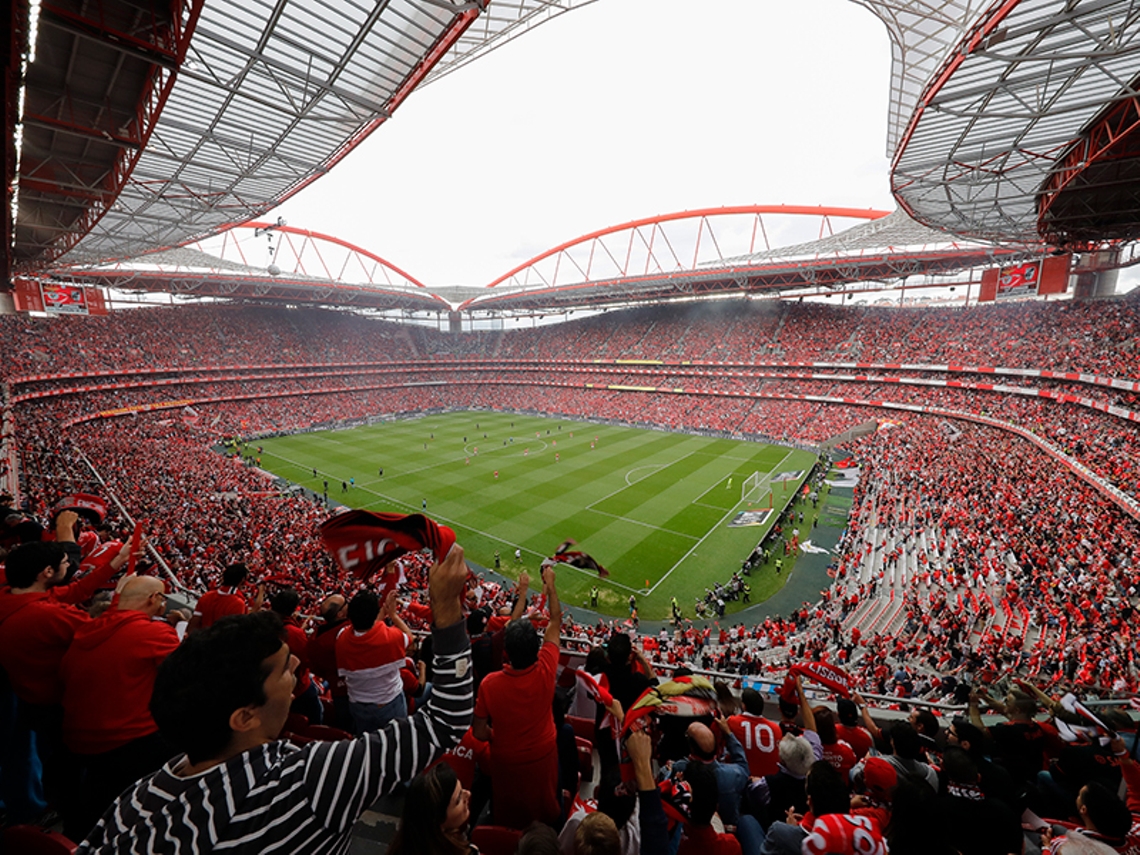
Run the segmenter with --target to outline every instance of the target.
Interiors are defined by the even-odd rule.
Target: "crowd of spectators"
[[[110,318],[0,319],[13,351],[1,369],[14,395],[45,394],[51,418],[73,419],[110,409],[189,399],[204,410],[217,435],[257,422],[260,430],[279,431],[340,420],[372,412],[400,412],[418,408],[483,406],[546,411],[702,431],[732,433],[795,443],[821,443],[884,413],[882,409],[799,400],[802,395],[949,408],[997,418],[1035,431],[1131,497],[1140,491],[1140,468],[1129,450],[1136,422],[1088,408],[1079,399],[1132,410],[1139,396],[1132,389],[1026,376],[888,369],[845,380],[827,379],[827,369],[804,370],[788,363],[855,359],[913,364],[998,364],[1014,369],[1097,371],[1135,382],[1134,341],[1137,299],[1111,301],[1000,305],[964,311],[836,307],[813,304],[755,304],[699,306],[680,312],[649,308],[530,329],[453,335],[338,313],[253,306],[197,306],[118,313]],[[579,358],[585,352],[592,358],[722,360],[746,367],[596,365]],[[1057,396],[1045,399],[939,383],[980,384],[996,380],[1009,387],[1032,387]],[[405,383],[440,384],[410,395],[399,394]],[[658,393],[614,390],[613,385],[668,389]],[[20,405],[32,417],[36,404]],[[237,427],[224,411],[238,413]]]
[[[160,579],[129,573],[130,543],[101,561],[73,511],[56,518],[51,541],[28,541],[7,553],[0,599],[0,655],[20,714],[10,723],[0,781],[12,814],[48,797],[82,852],[126,852],[161,843],[165,851],[194,851],[195,839],[319,852],[345,846],[355,820],[374,798],[408,783],[393,853],[468,851],[468,841],[514,835],[521,853],[545,839],[552,853],[661,853],[909,853],[1132,852],[1140,843],[1140,785],[1135,725],[1123,709],[1097,709],[1093,723],[1058,686],[1019,682],[999,698],[996,683],[959,674],[966,708],[945,720],[918,709],[908,717],[876,722],[860,692],[826,682],[842,658],[828,646],[834,638],[809,610],[753,628],[677,630],[677,638],[728,651],[760,632],[790,652],[775,672],[784,682],[776,698],[707,681],[671,656],[672,642],[635,644],[626,628],[583,629],[564,622],[554,568],[543,566],[540,595],[533,599],[525,573],[515,586],[497,586],[469,571],[458,546],[439,564],[422,552],[347,597],[336,593],[319,603],[320,627],[296,619],[297,590],[277,579],[264,611],[242,591],[248,568],[232,563],[190,618],[167,607]],[[920,663],[925,653],[885,638],[846,637],[848,673],[859,683],[861,653],[877,690],[885,690],[880,668]],[[861,510],[883,523],[917,525],[937,506],[920,502],[910,520],[905,481],[886,491],[871,481]],[[898,452],[899,445],[878,443],[861,450],[870,473]],[[586,660],[576,667],[560,648],[560,635],[580,633]],[[598,758],[597,799],[581,799],[582,773]],[[985,656],[946,638],[951,657],[968,656],[970,669]],[[33,764],[13,764],[22,750],[43,757],[42,793]],[[87,602],[125,571],[112,602]],[[70,557],[96,566],[69,583]],[[843,586],[836,586],[817,611],[845,602]],[[687,699],[690,703],[642,708],[646,698]],[[416,649],[412,621],[432,631]]]

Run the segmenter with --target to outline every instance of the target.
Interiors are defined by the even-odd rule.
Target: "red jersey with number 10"
[[[745,713],[727,718],[730,730],[744,748],[751,776],[760,777],[776,774],[778,770],[779,755],[778,746],[782,733],[779,724],[763,717]]]

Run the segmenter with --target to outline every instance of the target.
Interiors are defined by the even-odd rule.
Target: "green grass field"
[[[600,587],[599,610],[613,614],[626,613],[629,593],[636,593],[642,619],[666,618],[674,595],[687,616],[693,616],[693,600],[716,580],[726,581],[774,523],[774,513],[760,526],[728,527],[737,512],[768,507],[770,488],[778,510],[804,479],[768,485],[777,473],[810,470],[816,455],[779,446],[501,413],[475,412],[432,415],[336,432],[305,434],[260,440],[262,468],[320,493],[327,478],[330,500],[373,511],[419,512],[425,499],[427,515],[454,528],[471,561],[493,569],[495,550],[500,551],[503,574],[515,578],[523,568],[532,573],[563,539],[573,538],[612,573],[600,583],[596,573],[561,567],[557,585],[565,602],[583,606],[594,583]],[[784,581],[769,573],[752,576],[753,603],[769,597]],[[753,472],[761,473],[761,486],[741,502],[742,485]],[[355,477],[355,486],[342,493],[341,483]],[[514,561],[516,547],[522,551],[522,562]]]

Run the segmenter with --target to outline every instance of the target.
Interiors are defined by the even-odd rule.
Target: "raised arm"
[[[626,742],[626,747],[632,763],[639,793],[641,842],[639,851],[647,855],[655,855],[669,851],[667,821],[653,775],[651,766],[652,744],[650,737],[643,730],[630,734]]]
[[[968,716],[971,723],[985,734],[989,738],[991,735],[989,728],[985,725],[982,719],[979,705],[981,696],[976,690],[970,692],[968,707]]]
[[[723,735],[725,747],[727,751],[727,759],[726,764],[735,765],[742,774],[746,785],[749,777],[749,768],[746,754],[739,740],[732,732],[726,718],[717,716],[716,721]]]
[[[801,676],[797,674],[795,680],[796,688],[800,703],[801,713],[803,720],[805,730],[817,731],[814,713],[803,689]]]
[[[1117,735],[1110,744],[1110,748],[1115,756],[1120,762],[1120,767],[1126,787],[1126,802],[1129,809],[1135,817],[1140,811],[1140,765],[1129,756],[1123,740]]]
[[[639,664],[650,681],[657,681],[657,676],[655,669],[642,650],[638,648],[634,648],[632,654]]]
[[[116,555],[95,567],[92,571],[78,580],[68,585],[55,588],[55,596],[59,601],[74,604],[82,603],[88,600],[101,588],[106,584],[127,564],[130,554],[130,542],[124,543]]]
[[[853,693],[852,698],[860,710],[864,726],[871,735],[877,749],[882,739],[882,733],[879,727],[874,723],[864,698],[859,693]]]
[[[547,599],[547,604],[549,611],[549,621],[544,634],[544,643],[559,644],[562,618],[562,611],[555,584],[555,572],[553,566],[547,566],[542,569],[543,592]]]
[[[399,783],[409,781],[460,739],[471,723],[473,701],[470,645],[463,619],[462,602],[467,573],[462,547],[455,545],[443,561],[433,566],[429,574],[429,592],[435,624],[432,629],[433,647],[433,692],[428,702],[410,718],[395,720],[383,728],[351,741],[312,744],[304,780],[315,813],[329,829],[345,830],[379,797],[393,790]]]
[[[403,633],[410,640],[413,636],[411,630],[403,619],[399,616],[399,602],[395,590],[389,592],[384,604],[384,609],[383,616],[391,620],[393,626]]]
[[[527,603],[527,595],[530,579],[526,571],[522,571],[519,576],[515,603],[510,616],[510,620],[516,620],[522,617],[525,611]]]

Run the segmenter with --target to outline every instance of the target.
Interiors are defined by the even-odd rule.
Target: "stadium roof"
[[[325,173],[397,109],[412,91],[587,0],[247,0],[242,3],[182,0],[156,6],[129,0],[45,3],[10,3],[12,50],[6,81],[6,127],[20,145],[8,150],[6,178],[16,182],[17,214],[7,221],[15,265],[26,271],[58,262],[86,265],[182,244],[259,216]],[[1140,9],[1128,0],[1059,3],[1045,0],[853,0],[882,18],[891,36],[893,55],[888,143],[893,153],[892,188],[903,209],[917,220],[947,233],[993,242],[1041,243],[1079,246],[1140,238],[1140,110],[1135,109]],[[786,251],[711,269],[576,283],[572,288],[510,290],[466,300],[468,306],[532,306],[549,297],[556,305],[610,301],[618,291],[645,299],[899,275],[936,268],[935,253],[923,249],[921,260],[893,252],[879,263],[800,258],[785,270]],[[961,268],[997,251],[975,245],[955,263]],[[18,57],[30,42],[39,58],[21,66]]]
[[[76,3],[43,4],[11,3],[13,30],[26,36],[38,17],[38,35],[29,35],[39,55],[26,66],[26,105],[22,128],[14,127],[10,110],[7,129],[23,139],[14,230],[14,263],[25,268],[64,257],[69,264],[132,256],[147,250],[178,245],[261,215],[323,174],[391,116],[416,87],[458,67],[558,14],[585,5],[590,0],[499,0],[487,12],[488,0],[317,0],[176,1],[168,4],[138,4],[129,0],[103,0],[95,5]]]
[[[705,295],[774,294],[793,289],[845,290],[849,283],[867,281],[899,282],[910,276],[934,275],[1021,258],[1035,253],[1035,249],[958,240],[916,223],[900,212],[776,205],[697,210],[635,221],[596,231],[547,251],[483,288],[428,288],[410,274],[374,253],[333,237],[283,224],[251,223],[227,231],[198,248],[185,247],[149,253],[134,258],[88,265],[57,265],[47,278],[51,281],[213,298],[238,298],[386,310],[447,312],[456,304],[461,310],[526,314],[688,299]],[[810,242],[733,256],[723,251],[748,233],[738,225],[734,236],[725,220],[753,216],[753,241],[765,229],[760,215],[789,214],[820,217],[826,226],[832,217],[869,220]],[[268,248],[270,262],[263,266],[257,261]]]
[[[639,275],[603,276],[562,283],[543,281],[534,286],[500,284],[459,305],[466,310],[514,311],[561,310],[573,308],[688,299],[703,295],[760,294],[801,288],[842,289],[849,283],[868,280],[897,281],[910,276],[935,275],[1034,255],[1034,248],[958,239],[914,222],[904,212],[896,211],[815,241],[688,266],[682,265]],[[583,270],[581,266],[564,265],[569,269]],[[642,237],[643,244],[652,240]]]
[[[382,259],[376,258],[368,275],[336,278],[308,275],[298,268],[282,272],[231,261],[194,249],[184,247],[160,251],[123,262],[113,262],[86,267],[57,268],[50,281],[109,287],[128,292],[155,292],[214,298],[241,298],[296,304],[332,305],[364,309],[447,312],[449,304],[394,267],[384,267]],[[377,271],[385,281],[375,282]]]
[[[1058,3],[1054,0],[1005,0],[983,3],[910,3],[857,0],[884,18],[895,45],[890,141],[894,148],[892,189],[901,206],[919,221],[958,234],[992,240],[1039,241],[1074,247],[1140,237],[1140,158],[1136,152],[1138,53],[1140,46],[1140,7],[1130,0]]]

